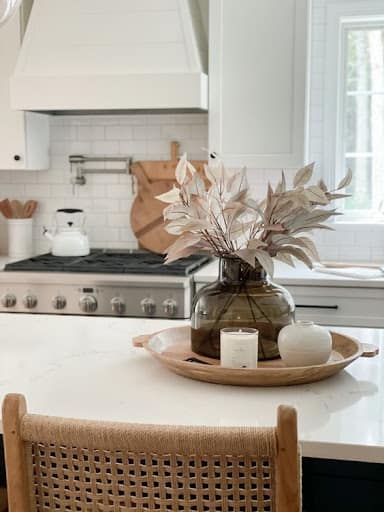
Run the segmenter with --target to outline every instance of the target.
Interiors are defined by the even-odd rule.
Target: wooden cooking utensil
[[[173,141],[171,144],[171,159],[168,161],[142,161],[134,162],[131,166],[131,172],[136,177],[138,185],[138,192],[132,206],[130,216],[132,229],[141,247],[157,253],[163,253],[172,244],[176,237],[167,233],[164,229],[163,211],[166,205],[154,197],[168,191],[176,184],[175,174],[175,170],[178,163],[178,150],[179,146],[178,142]],[[190,161],[199,173],[203,173],[205,161]]]
[[[31,218],[33,215],[36,209],[38,204],[37,201],[33,200],[30,200],[26,201],[23,207],[23,218]]]
[[[15,218],[23,218],[23,207],[22,203],[18,200],[11,200],[10,203],[12,210],[14,219]]]
[[[11,206],[11,205],[8,199],[5,199],[0,202],[0,210],[4,217],[8,218],[12,218],[13,216],[13,212]]]

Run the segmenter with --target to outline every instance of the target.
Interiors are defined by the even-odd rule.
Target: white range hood
[[[202,0],[35,0],[14,75],[11,80],[11,97],[12,107],[19,110],[60,113],[75,112],[118,112],[144,110],[149,111],[201,111],[207,109],[208,95],[207,62],[207,39],[201,16]]]

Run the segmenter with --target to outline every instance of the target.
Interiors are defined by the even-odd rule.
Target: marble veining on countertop
[[[172,424],[239,425],[271,425],[275,423],[276,409],[279,404],[291,404],[298,408],[299,422],[299,436],[305,456],[384,462],[384,357],[382,353],[376,358],[358,360],[336,376],[318,383],[289,387],[267,388],[250,388],[218,385],[190,380],[177,375],[164,368],[143,349],[132,347],[132,336],[188,323],[183,321],[96,317],[15,314],[5,313],[0,315],[0,400],[9,392],[25,393],[31,411],[43,414],[92,419]],[[384,331],[376,329],[338,329],[351,334],[365,342],[374,342],[384,348]]]

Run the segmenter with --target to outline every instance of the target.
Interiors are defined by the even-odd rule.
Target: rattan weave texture
[[[214,455],[139,453],[121,450],[104,450],[69,447],[60,444],[32,442],[29,447],[33,470],[31,481],[31,496],[36,512],[60,511],[125,512],[136,510],[144,512],[151,511],[264,512],[275,511],[275,469],[271,455]]]

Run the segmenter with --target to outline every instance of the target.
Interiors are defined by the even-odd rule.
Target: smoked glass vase
[[[261,266],[254,268],[240,258],[234,257],[222,257],[219,263],[219,278],[214,282],[201,288],[197,293],[193,302],[191,324],[191,335],[192,351],[198,354],[218,359],[220,358],[220,329],[227,327],[251,327],[259,330],[258,356],[259,360],[278,358],[279,354],[277,342],[278,333],[283,327],[294,322],[294,301],[289,292],[283,287],[272,283]]]

